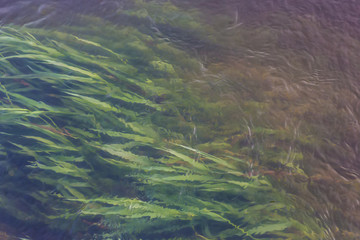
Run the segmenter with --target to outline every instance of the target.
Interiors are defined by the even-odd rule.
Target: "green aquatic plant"
[[[64,27],[63,31],[52,32],[38,29],[22,29],[3,27],[0,33],[0,102],[0,135],[1,177],[0,208],[9,215],[28,225],[41,223],[51,231],[60,230],[77,239],[104,239],[108,238],[143,239],[321,239],[324,235],[322,227],[312,216],[297,218],[294,199],[274,187],[266,176],[252,174],[248,159],[229,155],[215,156],[204,151],[213,150],[216,154],[230,149],[231,144],[217,144],[217,149],[210,143],[225,140],[227,132],[243,130],[226,128],[227,118],[213,111],[227,104],[215,101],[206,102],[182,84],[185,76],[179,69],[190,69],[188,65],[177,63],[174,55],[187,56],[182,51],[162,42],[148,44],[151,41],[158,41],[130,26],[118,29],[112,26],[105,28],[100,27],[75,33],[76,27]],[[91,39],[89,35],[100,36],[99,32],[116,30],[119,37],[115,41]],[[230,106],[223,111],[233,112]],[[91,21],[102,22],[95,18]]]

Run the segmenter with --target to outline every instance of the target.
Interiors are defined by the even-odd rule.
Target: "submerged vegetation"
[[[275,72],[273,68],[284,63],[283,58],[272,56],[268,53],[252,50],[266,44],[277,44],[276,31],[266,26],[257,31],[240,27],[237,21],[222,32],[218,29],[221,23],[229,23],[229,18],[223,15],[213,16],[213,21],[206,24],[205,11],[187,11],[169,2],[143,1],[127,1],[130,5],[105,20],[91,15],[76,15],[76,24],[42,28],[12,26],[2,27],[0,31],[0,182],[0,223],[17,228],[13,236],[33,239],[87,239],[333,239],[337,234],[345,239],[357,238],[355,230],[335,227],[321,211],[338,205],[320,200],[304,189],[317,189],[322,182],[344,184],[320,174],[308,165],[318,158],[316,152],[318,148],[335,149],[334,144],[322,140],[327,129],[339,123],[324,120],[337,113],[332,102],[321,96],[313,101],[301,83],[317,85],[315,77],[306,82],[301,59],[295,58],[285,66],[298,75],[291,77],[281,66]],[[347,185],[356,200],[356,180]],[[194,45],[197,53],[206,50],[209,54],[197,56],[190,51]],[[319,129],[316,122],[323,119],[325,130]],[[318,113],[324,104],[328,104],[327,112]],[[282,49],[284,57],[292,52]],[[230,47],[237,56],[227,52]],[[315,114],[314,120],[308,114]]]
[[[172,129],[178,122],[179,113],[169,113],[170,109],[184,110],[184,105],[176,102],[185,94],[192,96],[178,82],[176,74],[170,64],[150,58],[143,66],[136,69],[132,65],[139,53],[134,56],[110,49],[99,44],[70,34],[54,32],[48,37],[46,31],[3,28],[1,34],[2,73],[1,100],[2,169],[7,173],[3,175],[2,206],[6,206],[5,212],[20,221],[24,219],[31,225],[37,222],[50,223],[48,227],[60,230],[72,229],[68,234],[82,233],[80,239],[87,239],[96,236],[154,239],[178,237],[187,238],[233,238],[256,239],[280,236],[289,237],[298,231],[310,237],[320,233],[320,228],[305,230],[308,223],[288,219],[295,213],[283,200],[284,194],[274,189],[266,178],[247,174],[249,166],[245,160],[232,156],[220,158],[181,144],[187,142],[180,132],[167,130],[165,122],[170,123]],[[122,31],[132,32],[131,37],[135,36],[137,30],[128,28]],[[144,48],[141,37],[136,48]],[[162,104],[157,102],[162,95],[164,99]],[[166,111],[166,101],[172,102]],[[194,108],[199,107],[189,99]],[[183,123],[183,127],[195,132]]]

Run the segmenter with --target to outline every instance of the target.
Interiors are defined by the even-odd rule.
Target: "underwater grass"
[[[0,177],[2,181],[0,200],[0,207],[18,219],[27,219],[30,227],[32,221],[48,224],[47,228],[67,231],[70,226],[85,237],[90,227],[96,229],[92,237],[106,238],[147,239],[175,238],[192,239],[321,239],[323,235],[322,228],[313,219],[296,220],[295,209],[291,208],[291,202],[284,193],[274,188],[268,179],[262,176],[249,176],[247,167],[241,159],[226,157],[220,158],[189,146],[181,130],[186,128],[193,132],[193,125],[184,123],[182,128],[176,111],[194,111],[206,105],[194,106],[183,104],[184,96],[191,96],[191,92],[184,89],[174,68],[163,67],[166,62],[159,59],[145,43],[146,36],[129,27],[125,30],[137,34],[137,46],[128,44],[132,39],[123,39],[123,45],[115,49],[85,38],[62,32],[50,33],[44,30],[7,28],[3,27],[0,32],[0,69],[1,75],[0,98],[0,144],[1,168],[7,173]],[[20,203],[11,204],[11,196],[5,195],[6,190],[26,199],[31,198],[32,202],[21,201],[27,208],[18,208]],[[138,67],[137,57],[124,50],[128,45],[148,58]],[[156,100],[161,97],[166,99],[160,103]],[[141,69],[135,73],[132,68]]]

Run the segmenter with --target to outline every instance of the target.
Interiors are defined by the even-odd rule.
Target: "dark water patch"
[[[213,0],[211,1],[207,1],[187,2],[188,6],[195,6],[203,8],[207,8],[216,14],[219,13],[227,13],[246,23],[251,22],[254,24],[260,24],[265,22],[266,17],[272,14],[280,12],[290,15],[314,16],[325,26],[333,26],[347,34],[359,36],[358,27],[360,23],[359,18],[360,6],[358,2],[353,0],[337,1],[314,0],[296,1],[275,0],[257,1],[232,1],[234,0],[222,1]],[[180,5],[187,1],[182,1],[177,3]]]

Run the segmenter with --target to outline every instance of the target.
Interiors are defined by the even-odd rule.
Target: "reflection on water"
[[[272,0],[236,1],[177,1],[107,0],[101,1],[12,1],[1,2],[0,63],[0,180],[0,239],[314,239],[360,239],[359,185],[360,87],[358,81],[360,4],[353,1],[276,1]]]

